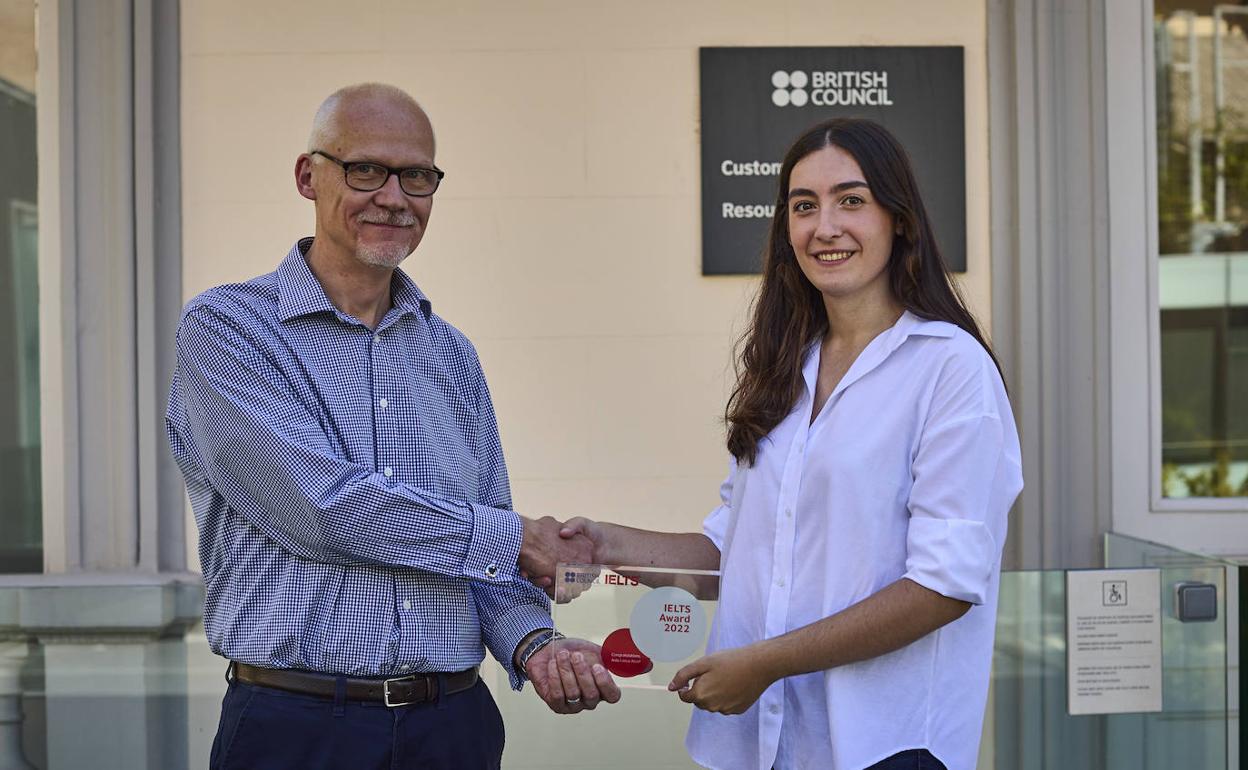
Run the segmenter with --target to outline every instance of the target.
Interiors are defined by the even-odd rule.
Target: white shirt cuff
[[[965,519],[912,518],[909,523],[907,543],[906,578],[945,596],[978,605],[985,602],[999,551],[992,535],[982,522]]]

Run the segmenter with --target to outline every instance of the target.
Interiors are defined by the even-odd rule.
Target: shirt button
[[[498,568],[496,564],[489,564],[485,569],[485,573],[488,577],[492,578],[496,577],[498,572]]]
[[[779,578],[776,582],[777,586],[780,587],[784,587],[785,585],[785,581],[783,578]]]
[[[785,510],[785,516],[789,518],[792,518],[792,510],[793,509],[789,508]]]
[[[412,604],[410,600],[404,600],[402,604],[404,609],[407,610],[411,610],[412,606]]]
[[[387,408],[388,404],[388,400],[385,398],[380,398],[379,405],[381,409]]]
[[[779,714],[782,708],[777,704],[772,704],[769,708],[770,713],[775,714]]]
[[[386,478],[391,478],[393,474],[393,470],[390,466],[386,466],[383,471]]]

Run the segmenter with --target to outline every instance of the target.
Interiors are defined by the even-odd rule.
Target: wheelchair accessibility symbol
[[[1127,581],[1103,581],[1103,606],[1127,606]]]

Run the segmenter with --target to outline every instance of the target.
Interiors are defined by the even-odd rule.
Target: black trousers
[[[480,681],[471,689],[427,703],[391,708],[375,702],[354,702],[298,694],[233,681],[225,694],[218,731],[212,748],[210,770],[395,770],[413,768],[433,770],[499,770],[504,744],[504,729],[499,711],[486,685]]]

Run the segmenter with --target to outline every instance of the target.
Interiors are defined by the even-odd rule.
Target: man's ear
[[[312,159],[309,154],[303,153],[297,158],[294,170],[296,187],[300,195],[310,200],[316,200],[317,197],[316,192],[312,184]]]

